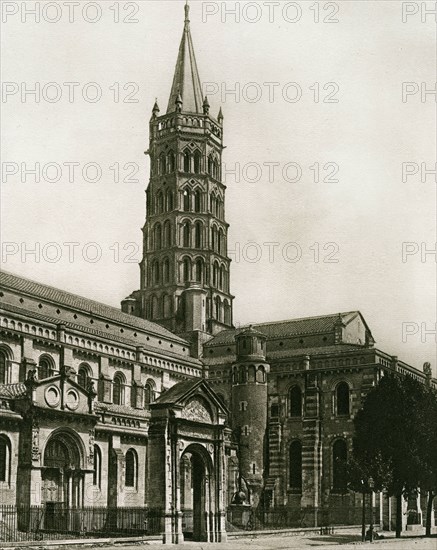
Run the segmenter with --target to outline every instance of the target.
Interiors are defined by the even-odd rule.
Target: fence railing
[[[293,528],[310,528],[315,527],[327,530],[336,525],[360,525],[362,518],[362,511],[361,507],[332,507],[327,508],[307,507],[299,508],[277,507],[264,510],[260,508],[254,509],[248,506],[230,506],[227,511],[227,516],[228,530],[271,530]],[[366,513],[366,521],[370,521],[368,510]]]
[[[59,540],[67,538],[112,537],[151,535],[159,535],[161,531],[162,514],[160,510],[154,510],[138,507],[134,508],[88,507],[78,508],[65,506],[61,503],[48,503],[42,506],[26,506],[0,505],[0,542],[13,542],[39,540]]]

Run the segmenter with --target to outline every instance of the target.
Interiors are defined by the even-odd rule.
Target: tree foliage
[[[398,498],[396,534],[400,534],[401,520],[400,516],[401,498],[416,495],[418,489],[428,493],[431,503],[437,491],[437,392],[409,376],[385,375],[377,386],[367,394],[362,408],[357,414],[355,420],[355,435],[353,445],[353,457],[349,469],[351,489],[363,492],[363,483],[368,483],[368,478],[373,477],[375,490],[384,490]]]

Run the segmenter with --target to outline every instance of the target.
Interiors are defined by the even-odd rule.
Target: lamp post
[[[365,514],[366,516],[366,511],[365,494],[366,496],[365,484],[364,480],[361,480],[362,490],[362,542],[365,542],[366,532],[366,521]]]
[[[369,539],[372,544],[373,541],[374,518],[373,515],[374,511],[373,508],[373,497],[374,481],[372,477],[368,478],[368,483],[370,491],[370,520],[369,535]]]

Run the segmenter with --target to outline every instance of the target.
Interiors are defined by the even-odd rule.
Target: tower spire
[[[179,50],[172,87],[168,104],[167,113],[175,112],[176,108],[176,100],[179,94],[183,100],[183,112],[203,114],[203,101],[200,77],[198,71],[191,34],[189,14],[190,7],[187,1],[184,7],[185,14],[184,28]]]

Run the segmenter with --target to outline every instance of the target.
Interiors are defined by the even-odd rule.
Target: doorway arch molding
[[[224,494],[226,484],[224,479],[225,443],[229,430],[226,426],[227,410],[205,379],[184,381],[167,390],[155,403],[151,404],[151,416],[149,432],[149,506],[161,513],[164,543],[180,543],[190,535],[196,540],[211,542],[226,541]],[[189,492],[186,487],[188,474],[192,501],[187,504]],[[191,510],[193,515],[191,526],[188,514]]]

